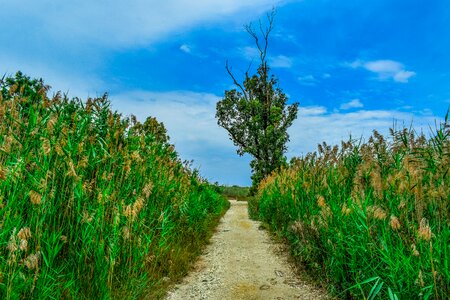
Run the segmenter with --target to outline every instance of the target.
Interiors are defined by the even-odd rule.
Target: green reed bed
[[[290,166],[268,177],[260,185],[258,194],[249,206],[252,214],[267,223],[271,229],[289,240],[294,258],[327,286],[332,293],[340,298],[357,299],[448,299],[450,290],[450,127],[448,119],[438,127],[433,137],[427,139],[422,135],[418,136],[409,130],[392,131],[389,141],[375,131],[367,143],[343,142],[340,148],[320,144],[318,151],[292,161]]]
[[[78,99],[70,99],[58,93],[52,97],[47,97],[48,89],[41,80],[31,80],[19,73],[13,78],[2,79],[0,86],[0,299],[46,298],[92,299],[160,297],[167,285],[186,273],[192,258],[196,256],[220,217],[229,204],[194,172],[181,162],[168,140],[164,126],[151,117],[143,125],[132,118],[122,118],[120,114],[111,111],[107,95],[84,102]]]

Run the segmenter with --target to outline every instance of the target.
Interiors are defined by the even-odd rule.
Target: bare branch
[[[246,100],[248,100],[248,96],[247,93],[243,87],[236,79],[232,73],[230,66],[229,68],[228,59],[226,62],[226,69],[228,73],[232,79],[234,83],[242,92]]]
[[[251,22],[250,24],[244,26],[245,30],[254,38],[255,42],[255,43],[260,54],[261,63],[264,63],[266,59],[267,50],[268,46],[268,38],[270,34],[273,29],[274,17],[275,19],[276,11],[274,7],[269,15],[269,12],[267,15],[268,24],[269,25],[264,28],[263,24],[261,20],[259,20],[259,30],[264,40],[264,45],[261,45],[258,35],[254,29]]]
[[[268,44],[268,38],[270,34],[270,33],[273,29],[273,25],[275,14],[276,16],[276,11],[274,7],[269,15],[268,13],[267,16],[267,17],[269,25],[263,31],[261,20],[260,23],[260,28],[261,32],[263,35],[265,43],[264,50],[264,61],[266,56]]]
[[[253,28],[251,23],[249,24],[244,26],[244,27],[249,34],[254,38],[255,42],[255,43],[260,54],[260,55],[262,62],[265,56],[265,53],[263,49],[260,44],[259,39],[257,34]],[[261,25],[261,22],[260,23]]]

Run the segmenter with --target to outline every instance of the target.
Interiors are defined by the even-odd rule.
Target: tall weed
[[[217,220],[226,208],[227,202],[210,188],[201,178],[179,159],[167,136],[163,125],[150,117],[142,125],[134,117],[126,118],[112,111],[106,95],[83,102],[79,99],[70,99],[58,92],[52,97],[47,96],[49,88],[40,80],[33,80],[17,72],[15,76],[0,81],[0,299],[46,298],[94,299],[159,297],[167,284],[185,273],[191,260],[199,251]]]
[[[289,240],[294,258],[329,286],[332,292],[342,298],[373,298],[377,295],[384,299],[446,299],[450,294],[450,126],[448,116],[429,140],[409,129],[392,130],[389,141],[375,130],[367,143],[353,141],[343,142],[341,147],[320,144],[317,152],[311,153],[302,158],[293,159],[289,167],[271,175],[260,184],[258,196],[252,200],[251,213],[267,223],[270,228]]]

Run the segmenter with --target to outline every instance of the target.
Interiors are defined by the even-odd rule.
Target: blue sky
[[[299,117],[289,130],[291,137],[287,157],[298,156],[314,150],[323,140],[332,145],[352,135],[366,137],[375,129],[385,134],[394,121],[428,131],[428,126],[442,119],[450,104],[450,6],[446,0],[379,0],[357,1],[305,0],[301,1],[237,0],[98,1],[0,0],[0,74],[12,74],[20,70],[33,77],[41,77],[56,90],[61,90],[82,98],[109,93],[113,108],[126,115],[133,114],[143,121],[148,116],[155,116],[167,126],[171,140],[183,160],[192,160],[203,176],[214,182],[244,185],[250,184],[249,156],[239,157],[225,130],[215,125],[215,104],[233,84],[226,72],[225,63],[227,59],[239,79],[252,61],[253,71],[259,63],[253,39],[245,32],[243,25],[263,19],[273,6],[277,7],[274,30],[269,41],[269,64],[289,99],[300,103]]]

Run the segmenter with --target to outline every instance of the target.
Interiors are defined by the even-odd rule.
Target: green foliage
[[[254,37],[260,53],[261,62],[256,74],[251,76],[246,72],[243,85],[239,84],[233,75],[227,64],[227,69],[235,84],[240,90],[234,89],[225,92],[225,97],[217,103],[216,117],[219,125],[227,130],[231,139],[238,148],[237,152],[240,156],[247,152],[254,158],[251,162],[252,174],[252,194],[256,189],[257,184],[266,176],[286,163],[284,155],[287,149],[286,144],[289,140],[287,129],[291,126],[297,115],[298,103],[287,105],[287,98],[278,85],[278,81],[270,72],[266,59],[266,54],[269,34],[272,28],[274,14],[268,16],[269,26],[263,33],[265,45],[260,45],[257,35],[251,26],[247,26],[247,31]]]
[[[161,297],[164,287],[186,273],[189,265],[201,248],[229,203],[180,161],[169,141],[164,126],[151,117],[142,125],[134,117],[125,119],[109,109],[110,104],[106,96],[89,100],[85,103],[78,99],[71,100],[57,92],[51,99],[47,95],[48,87],[40,80],[33,80],[17,72],[15,77],[3,79],[0,85],[0,299],[62,299],[93,299]]]
[[[240,201],[245,201],[248,199],[250,187],[243,187],[235,185],[231,186],[227,186],[225,185],[223,186],[218,186],[218,190],[221,194],[229,199],[234,199]]]
[[[270,228],[289,240],[294,257],[323,282],[327,283],[332,291],[341,298],[373,299],[377,297],[383,299],[447,299],[450,293],[450,125],[447,117],[430,139],[407,130],[391,131],[392,139],[388,141],[375,131],[367,143],[342,142],[342,148],[319,145],[319,151],[302,158],[293,159],[289,167],[283,169],[264,180],[259,187],[259,193],[251,206],[251,213],[268,224]]]

